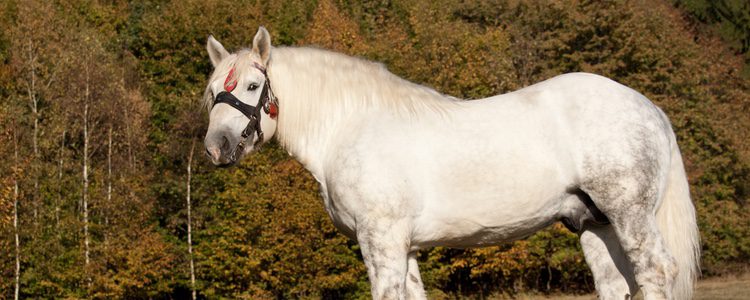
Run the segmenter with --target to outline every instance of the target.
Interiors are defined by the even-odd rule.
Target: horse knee
[[[406,255],[393,251],[386,251],[376,248],[380,246],[375,245],[375,247],[362,245],[361,249],[370,280],[373,299],[406,299],[408,292],[407,288],[408,283],[405,279],[407,275],[406,260]]]

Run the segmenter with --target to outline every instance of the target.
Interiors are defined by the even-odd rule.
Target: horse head
[[[214,69],[205,92],[206,103],[209,110],[209,125],[204,142],[207,154],[216,166],[229,166],[235,164],[244,156],[258,149],[260,145],[272,138],[276,131],[278,107],[266,70],[271,56],[271,48],[270,35],[264,27],[260,27],[254,38],[251,50],[244,50],[231,54],[213,37],[209,36],[207,43],[207,50]]]

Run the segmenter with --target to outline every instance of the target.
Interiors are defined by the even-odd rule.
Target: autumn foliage
[[[701,230],[704,276],[747,270],[750,257],[750,83],[742,73],[747,55],[740,37],[729,29],[711,30],[723,22],[715,13],[703,19],[702,1],[585,0],[395,1],[288,0],[260,1],[191,0],[183,1],[66,1],[8,0],[0,5],[0,155],[0,264],[0,298],[13,298],[15,279],[15,232],[20,236],[20,298],[88,298],[107,299],[188,298],[190,294],[185,197],[186,167],[191,141],[203,139],[207,117],[199,102],[211,69],[204,45],[210,33],[232,50],[248,47],[259,24],[268,27],[275,45],[321,47],[381,62],[396,75],[460,98],[475,99],[511,91],[565,72],[586,71],[608,76],[645,94],[669,114],[684,156]],[[233,169],[217,169],[198,155],[194,161],[192,183],[192,236],[198,298],[215,299],[368,298],[369,286],[357,244],[338,233],[324,211],[315,180],[274,142]],[[592,291],[593,282],[574,234],[557,224],[526,239],[494,247],[461,250],[440,247],[419,252],[421,273],[431,298],[473,297],[534,291],[546,293]],[[82,220],[83,102],[91,94],[89,124],[89,222]],[[89,225],[90,263],[84,260],[84,222]],[[14,226],[14,182],[19,182],[18,225]],[[13,135],[18,137],[19,159],[13,159]],[[107,153],[109,127],[113,131],[112,154]]]

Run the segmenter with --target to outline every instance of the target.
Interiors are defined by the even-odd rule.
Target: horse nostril
[[[218,162],[220,159],[221,154],[221,150],[215,147],[211,146],[210,147],[206,147],[206,154],[211,158],[214,163]]]

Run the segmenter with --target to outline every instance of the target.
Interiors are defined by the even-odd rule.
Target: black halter
[[[238,110],[246,116],[249,120],[248,124],[242,132],[240,141],[231,154],[229,158],[231,162],[236,162],[238,156],[244,149],[246,140],[251,137],[254,132],[258,137],[253,146],[258,148],[263,141],[264,135],[260,125],[261,113],[261,108],[267,115],[277,109],[278,104],[270,86],[270,80],[265,69],[255,62],[254,67],[260,70],[265,77],[265,81],[257,106],[248,105],[244,103],[237,98],[230,92],[225,90],[215,96],[212,108],[217,104],[224,103]]]

